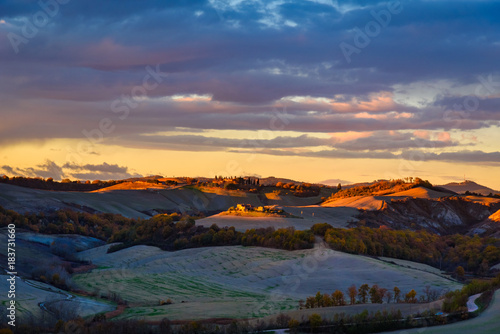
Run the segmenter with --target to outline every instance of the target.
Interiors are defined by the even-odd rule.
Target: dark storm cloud
[[[184,150],[190,150],[190,148],[207,147],[208,150],[221,149],[232,147],[247,148],[259,148],[263,147],[272,148],[282,148],[305,147],[321,146],[325,145],[330,146],[336,141],[333,139],[316,138],[305,135],[297,137],[285,137],[281,136],[271,139],[256,139],[252,138],[246,139],[221,138],[192,135],[149,136],[143,136],[127,137],[123,145],[134,145],[132,144],[142,145],[149,148],[164,147],[170,145],[179,145]]]
[[[415,137],[412,133],[390,132],[381,131],[362,138],[342,142],[336,138],[320,138],[304,135],[296,137],[288,137],[280,136],[272,139],[258,138],[239,139],[229,138],[208,137],[201,135],[173,135],[163,136],[159,135],[137,136],[129,136],[120,140],[120,145],[130,147],[152,149],[164,149],[194,151],[222,151],[232,148],[251,150],[258,152],[263,149],[274,149],[307,148],[319,146],[329,147],[349,151],[362,151],[367,150],[378,151],[382,150],[389,151],[394,151],[411,148],[418,149],[431,149],[458,146],[457,142],[450,140],[441,141]]]
[[[105,162],[97,165],[88,164],[84,165],[80,165],[67,163],[61,166],[50,160],[44,161],[46,162],[35,167],[23,168],[12,167],[7,165],[1,166],[0,169],[8,175],[11,176],[18,176],[50,178],[58,180],[65,178],[88,179],[92,180],[97,179],[107,180],[112,179],[122,179],[141,176],[136,173],[131,173],[127,167],[119,166],[115,164],[109,164]]]
[[[140,136],[178,127],[198,129],[269,129],[280,99],[287,96],[335,97],[335,101],[369,100],[370,96],[394,91],[393,85],[445,79],[457,85],[475,82],[478,75],[499,73],[500,39],[500,3],[481,1],[403,1],[403,12],[391,16],[391,22],[347,63],[339,47],[341,41],[355,45],[353,28],[364,29],[367,23],[374,20],[371,11],[380,12],[387,9],[387,2],[349,1],[336,5],[311,1],[292,1],[276,2],[242,1],[231,7],[226,0],[215,1],[215,7],[208,1],[88,1],[72,0],[60,6],[59,12],[15,53],[7,37],[11,32],[22,36],[23,18],[30,21],[41,8],[37,1],[0,1],[0,88],[2,103],[0,112],[5,121],[0,127],[0,142],[58,138],[85,138],[82,131],[95,129],[102,118],[109,117],[117,128],[104,139]],[[462,96],[444,98],[419,108],[396,103],[367,110],[356,104],[346,111],[335,105],[293,103],[287,101],[287,112],[295,117],[282,125],[284,130],[315,132],[465,129],[477,129],[499,123],[497,99],[482,99],[477,112],[459,121],[446,116],[444,109]],[[156,89],[147,92],[150,99],[178,94],[208,94],[213,101],[185,106],[171,102],[144,101],[122,122],[111,110],[111,103],[141,85],[146,74],[146,66],[157,64],[167,75]],[[408,137],[394,143],[360,140],[343,144],[346,150],[415,148],[415,141]],[[370,118],[345,116],[363,111],[369,115],[409,112],[413,117]],[[177,136],[175,145],[182,145],[182,141],[201,141],[200,147],[209,139]],[[428,142],[435,147],[453,146],[453,143]],[[215,146],[230,147],[235,143],[213,141]]]
[[[413,150],[404,151],[400,154],[383,151],[379,151],[357,152],[338,149],[315,151],[297,151],[268,149],[263,149],[254,153],[266,154],[280,156],[294,156],[337,159],[401,159],[415,161],[441,161],[465,163],[473,163],[479,165],[491,165],[500,166],[500,152],[490,152],[463,150],[464,151],[436,153]],[[239,149],[229,151],[236,153],[248,153],[244,150]]]
[[[62,166],[62,168],[74,170],[79,171],[86,170],[92,172],[116,173],[126,173],[128,172],[128,168],[123,166],[119,166],[116,164],[109,164],[105,162],[103,164],[97,165],[88,164],[84,165],[79,165],[72,163],[67,163]]]
[[[65,175],[62,168],[52,161],[46,159],[45,163],[38,165],[35,167],[24,168],[20,168],[9,166],[4,166],[0,167],[7,175],[12,176],[17,176],[38,177],[47,178],[62,179]]]

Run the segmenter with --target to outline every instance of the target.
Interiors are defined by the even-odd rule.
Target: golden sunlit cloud
[[[333,138],[337,140],[339,142],[343,142],[355,140],[357,139],[370,137],[373,133],[374,132],[358,132],[350,131],[348,132],[330,133],[329,135]]]
[[[380,93],[370,95],[369,100],[361,100],[355,97],[354,97],[347,101],[340,101],[345,99],[343,96],[337,96],[334,98],[305,96],[290,96],[284,97],[279,101],[284,102],[293,102],[308,105],[312,110],[315,105],[330,107],[329,108],[338,112],[358,112],[363,111],[367,112],[390,111],[397,109],[398,105],[394,102],[392,93],[388,92],[378,92]]]
[[[212,95],[203,95],[191,94],[187,95],[174,95],[169,98],[177,102],[190,102],[207,101],[211,101],[212,99]]]

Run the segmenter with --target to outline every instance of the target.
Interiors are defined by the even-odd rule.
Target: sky
[[[311,182],[348,183],[417,176],[437,184],[472,180],[500,190],[500,1],[446,1],[216,0],[171,1],[95,0],[0,0],[0,174],[91,180],[118,179],[142,175],[185,176],[245,175],[282,177]]]

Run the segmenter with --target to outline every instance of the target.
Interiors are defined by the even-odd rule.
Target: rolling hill
[[[80,258],[91,261],[99,267],[88,273],[76,275],[74,280],[82,289],[108,291],[118,294],[126,300],[133,301],[119,319],[144,318],[148,320],[159,320],[166,316],[171,319],[242,318],[258,318],[280,312],[297,309],[298,301],[319,291],[331,293],[336,289],[344,291],[352,284],[375,284],[390,288],[397,286],[404,292],[414,288],[420,294],[427,284],[441,290],[457,288],[461,285],[449,279],[434,268],[423,265],[416,267],[401,266],[362,256],[343,253],[319,247],[312,249],[293,252],[255,247],[211,247],[168,252],[149,246],[137,246],[106,255],[106,247],[80,252]],[[173,304],[160,306],[159,299],[172,299]]]
[[[499,191],[496,191],[490,188],[476,183],[472,181],[467,180],[459,183],[456,182],[450,183],[440,186],[441,187],[460,194],[464,194],[466,192],[477,193],[486,196],[492,194],[500,193]]]

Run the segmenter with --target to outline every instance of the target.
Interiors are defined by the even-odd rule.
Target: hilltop
[[[496,191],[488,187],[478,184],[473,181],[466,180],[466,181],[460,183],[456,182],[450,183],[440,186],[441,187],[460,194],[465,194],[466,192],[471,193],[479,194],[484,196],[488,196],[490,194],[495,194],[500,193],[500,191]]]

